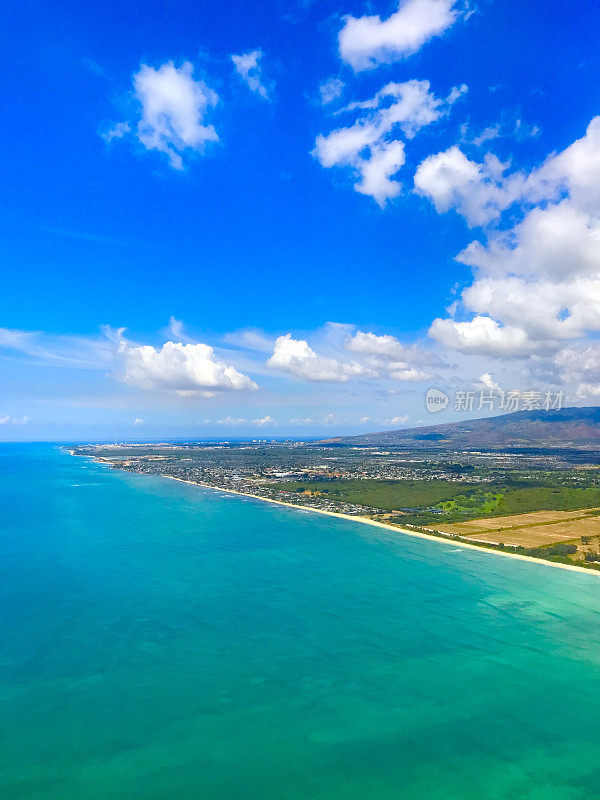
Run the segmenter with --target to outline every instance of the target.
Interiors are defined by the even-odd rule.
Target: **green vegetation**
[[[283,482],[270,485],[274,488],[285,491],[302,493],[308,491],[333,500],[354,503],[389,511],[407,508],[432,508],[442,501],[463,494],[467,484],[441,480],[411,480],[399,481],[368,479],[356,480],[340,480],[305,482]]]
[[[543,473],[532,479],[512,477],[486,483],[471,483],[442,480],[415,480],[395,481],[368,479],[276,483],[271,485],[281,490],[300,493],[309,492],[328,499],[362,505],[388,511],[403,511],[402,515],[393,520],[398,523],[428,524],[457,522],[469,519],[517,514],[541,510],[564,511],[600,507],[600,486],[569,485],[566,475]]]
[[[444,501],[438,504],[437,508],[442,509],[446,515],[454,517],[460,516],[465,518],[474,514],[478,516],[492,516],[497,512],[504,498],[503,493],[483,492],[479,490],[474,491],[469,494],[461,494],[450,500]]]
[[[566,556],[571,555],[577,552],[577,547],[574,545],[559,543],[544,547],[530,548],[525,551],[527,555],[540,558],[547,558],[551,556]]]
[[[600,506],[600,487],[574,488],[565,486],[551,487],[543,487],[533,486],[527,488],[508,490],[499,505],[498,510],[499,514],[516,514],[539,510],[557,510],[562,511],[575,510]]]

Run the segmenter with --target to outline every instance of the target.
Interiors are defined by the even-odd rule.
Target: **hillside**
[[[418,447],[479,448],[523,447],[554,448],[570,447],[575,448],[600,446],[600,407],[577,408],[573,407],[554,411],[525,411],[485,418],[416,428],[371,433],[348,437],[338,437],[323,441],[327,443],[360,446],[393,446],[414,448]]]

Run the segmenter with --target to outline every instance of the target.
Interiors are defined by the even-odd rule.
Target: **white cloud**
[[[600,115],[591,120],[584,136],[572,144],[559,154],[550,156],[540,168],[532,173],[528,182],[528,193],[532,200],[557,199],[566,191],[578,208],[597,215],[600,202]]]
[[[583,382],[579,384],[577,390],[577,394],[578,398],[582,399],[586,399],[590,398],[597,399],[600,395],[600,384],[591,384]]]
[[[503,326],[489,317],[476,315],[471,321],[459,322],[449,319],[435,319],[430,328],[429,335],[445,347],[464,353],[479,354],[504,357],[517,356],[525,356],[531,353],[535,347],[523,330],[513,327]]]
[[[600,278],[576,278],[572,280],[558,281],[516,277],[500,278],[482,278],[464,291],[462,297],[465,308],[477,314],[472,321],[457,323],[452,320],[433,321],[431,333],[439,342],[443,340],[451,346],[450,328],[467,334],[470,341],[472,336],[481,344],[475,352],[486,353],[484,341],[489,341],[491,355],[498,355],[498,344],[501,339],[507,356],[512,346],[516,355],[521,356],[531,352],[556,350],[565,339],[576,339],[591,331],[600,330]],[[456,346],[459,342],[459,337],[453,341]],[[463,346],[455,348],[465,352]]]
[[[380,206],[399,194],[402,186],[399,182],[391,179],[405,162],[404,142],[396,138],[397,131],[401,131],[405,138],[412,139],[421,128],[434,122],[446,114],[453,103],[466,91],[466,87],[455,88],[445,100],[437,97],[430,90],[429,81],[410,80],[404,83],[389,83],[368,100],[350,104],[339,112],[345,114],[358,112],[358,117],[353,124],[333,130],[328,135],[317,135],[313,155],[326,169],[336,166],[349,167],[358,179],[354,187],[356,191],[373,197]]]
[[[273,348],[274,338],[255,328],[249,328],[224,334],[223,339],[226,343],[245,349],[258,352],[271,352]]]
[[[554,359],[554,363],[560,372],[562,380],[571,384],[575,384],[576,395],[581,399],[590,398],[597,398],[600,394],[600,346],[597,342],[587,345],[581,344],[565,348],[558,352]]]
[[[145,420],[141,418],[135,418],[132,424],[137,427],[142,426],[145,424]]]
[[[488,154],[482,164],[470,161],[455,144],[446,151],[428,157],[418,166],[414,178],[415,192],[429,198],[439,213],[447,212],[452,208],[457,210],[467,221],[470,225],[482,225],[498,218],[503,210],[520,198],[525,182],[523,176],[516,174],[504,179],[504,172],[507,166],[501,163],[495,156]]]
[[[462,142],[479,148],[487,142],[502,138],[510,138],[521,141],[537,137],[542,132],[537,124],[530,124],[521,117],[519,109],[514,110],[506,109],[502,111],[500,120],[483,128],[478,134],[474,133],[467,122],[462,124],[460,130]]]
[[[592,120],[584,136],[528,174],[520,172],[504,175],[506,166],[489,154],[481,165],[468,160],[456,147],[425,160],[418,168],[415,178],[416,189],[431,198],[440,213],[454,207],[472,224],[498,222],[504,210],[511,208],[513,215],[520,214],[520,220],[508,227],[488,230],[485,241],[472,241],[456,258],[473,269],[475,280],[461,295],[462,310],[475,314],[471,321],[435,320],[429,333],[439,342],[462,352],[505,357],[522,357],[529,354],[558,352],[566,339],[576,340],[600,330],[600,116]]]
[[[159,349],[149,346],[135,346],[123,341],[119,347],[119,355],[121,362],[121,368],[116,377],[124,383],[148,390],[165,390],[183,393],[214,392],[229,390],[254,390],[258,388],[251,379],[234,368],[218,360],[215,356],[213,348],[205,344],[185,344],[168,341]]]
[[[391,63],[416,52],[430,39],[441,34],[453,25],[458,16],[455,0],[407,0],[401,2],[397,11],[384,21],[378,15],[358,17],[346,16],[344,27],[340,30],[338,39],[340,56],[345,62],[349,63],[356,72],[373,68],[384,63]]]
[[[595,117],[590,123],[584,136],[558,154],[553,154],[538,168],[527,174],[520,172],[503,175],[509,165],[501,163],[495,155],[487,153],[482,164],[469,160],[455,144],[444,152],[427,157],[419,166],[415,174],[415,189],[430,199],[441,214],[453,207],[473,225],[482,225],[498,219],[502,212],[518,201],[526,205],[561,200],[567,195],[578,211],[597,216],[600,203],[600,117]]]
[[[392,362],[388,365],[389,373],[389,377],[396,381],[415,382],[420,382],[428,379],[432,376],[430,373],[421,369],[400,362],[396,363]]]
[[[405,425],[408,421],[411,415],[407,414],[400,416],[395,416],[391,418],[384,420],[384,425],[400,426]]]
[[[24,357],[33,362],[49,366],[70,369],[97,369],[108,368],[112,362],[122,332],[103,325],[101,336],[83,336],[45,333],[40,331],[28,331],[0,328],[0,351],[10,351],[20,357]]]
[[[600,271],[600,218],[580,209],[571,199],[566,199],[557,204],[532,209],[518,225],[506,232],[491,236],[486,246],[474,241],[456,257],[460,262],[476,268],[482,274],[501,276],[509,275],[536,276],[562,280],[573,275],[586,276],[598,275]]]
[[[414,345],[406,346],[395,337],[389,334],[379,335],[369,332],[358,331],[346,341],[348,349],[353,352],[368,355],[384,356],[392,360],[408,360],[420,363],[440,363],[435,355],[423,350]]]
[[[360,121],[349,127],[337,129],[325,136],[318,134],[313,154],[324,168],[328,168],[339,165],[359,166],[363,161],[360,157],[361,152],[375,144],[380,135],[378,129],[375,125]]]
[[[417,382],[431,378],[431,368],[444,365],[436,354],[417,345],[406,346],[393,336],[387,335],[382,336],[355,330],[354,326],[329,323],[318,335],[320,353],[316,352],[305,339],[296,339],[289,333],[276,339],[273,353],[267,363],[268,367],[286,372],[307,381],[345,383],[354,378],[376,379],[381,378],[394,381]],[[346,356],[348,352],[357,357],[349,361]]]
[[[449,111],[450,106],[460,98],[468,89],[465,85],[453,88],[446,99],[438,98],[431,92],[429,80],[410,80],[403,83],[389,82],[369,100],[352,103],[341,109],[340,114],[358,110],[374,112],[370,119],[376,126],[380,134],[389,132],[397,124],[407,138],[414,138],[420,129],[439,119]]]
[[[29,417],[25,416],[21,417],[13,417],[9,415],[4,415],[0,414],[0,425],[26,425],[29,421]]]
[[[320,96],[322,105],[327,105],[333,102],[341,96],[345,85],[340,79],[333,77],[321,83],[319,88]]]
[[[500,387],[498,383],[494,380],[492,373],[486,372],[481,375],[477,383],[481,388],[493,391],[499,391]]]
[[[266,426],[275,424],[275,421],[273,417],[269,415],[252,420],[252,424],[260,426]]]
[[[129,123],[125,122],[118,122],[105,131],[100,134],[105,141],[109,144],[114,139],[118,139],[122,138],[131,131]]]
[[[167,335],[168,335],[179,342],[186,343],[196,343],[186,332],[184,323],[171,315],[169,321],[166,331]]]
[[[230,416],[217,420],[217,424],[227,427],[233,427],[245,425],[249,425],[261,427],[277,424],[271,415],[267,415],[263,417],[250,420],[246,418],[238,418]]]
[[[107,140],[121,138],[134,129],[138,141],[148,150],[155,150],[166,154],[172,167],[178,170],[183,170],[183,156],[187,153],[202,152],[207,142],[217,142],[219,138],[212,124],[207,124],[205,119],[210,109],[218,103],[218,96],[206,83],[193,77],[194,66],[188,61],[177,67],[170,61],[163,64],[157,69],[143,64],[133,78],[134,89],[133,94],[137,107],[135,115],[129,120],[117,123],[102,136]]]
[[[372,197],[381,207],[390,199],[397,196],[401,190],[401,183],[390,179],[395,175],[405,162],[404,143],[397,141],[371,147],[369,159],[363,161],[360,170],[361,180],[355,184],[356,192]]]
[[[232,55],[231,58],[237,73],[253,93],[257,94],[264,99],[268,99],[269,93],[262,81],[262,70],[259,62],[264,54],[259,48],[255,50],[241,55]]]
[[[501,134],[501,127],[499,123],[497,123],[483,129],[479,134],[471,139],[471,143],[476,147],[479,147],[486,142],[492,140],[499,138]]]
[[[417,382],[431,378],[431,368],[444,366],[439,358],[433,353],[415,345],[405,346],[395,337],[387,334],[379,336],[370,332],[357,331],[354,335],[347,340],[346,346],[351,352],[359,354],[363,357],[364,364],[377,373],[399,381]]]
[[[295,339],[289,333],[277,338],[272,355],[266,364],[271,368],[281,370],[304,380],[330,382],[347,382],[351,377],[372,376],[376,373],[356,362],[345,363],[330,357],[320,356],[308,345],[307,341]]]

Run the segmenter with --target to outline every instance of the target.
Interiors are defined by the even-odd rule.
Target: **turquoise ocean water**
[[[1,445],[0,450],[0,797],[4,800],[551,800],[600,798],[600,578],[392,534],[362,525],[234,497],[164,479],[123,474],[61,453],[50,445]]]

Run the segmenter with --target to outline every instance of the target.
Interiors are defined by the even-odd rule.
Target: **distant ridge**
[[[416,428],[371,433],[347,437],[337,437],[321,441],[324,443],[361,446],[393,446],[413,448],[419,447],[468,448],[535,447],[541,448],[562,447],[600,447],[600,407],[571,407],[558,410],[522,411],[496,416]]]

